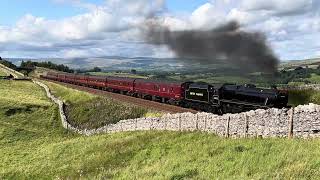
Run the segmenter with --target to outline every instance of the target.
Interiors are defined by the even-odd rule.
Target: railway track
[[[153,101],[137,98],[125,95],[110,92],[91,88],[83,86],[79,86],[77,85],[54,81],[46,79],[40,79],[47,81],[55,83],[74,89],[83,91],[102,96],[105,96],[113,99],[120,102],[124,102],[138,106],[146,108],[165,112],[170,113],[182,113],[186,112],[197,113],[198,111],[191,109],[184,108],[167,104],[165,104]]]

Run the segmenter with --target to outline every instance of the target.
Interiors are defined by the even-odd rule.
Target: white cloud
[[[242,3],[242,8],[246,10],[261,11],[261,10],[268,11],[275,14],[282,15],[298,14],[303,13],[312,9],[312,6],[315,0],[267,0],[269,1],[263,0],[243,0]]]
[[[225,17],[223,13],[218,11],[214,5],[215,4],[207,3],[201,6],[192,13],[190,19],[192,24],[194,28],[211,28],[216,26],[220,24],[224,21]]]

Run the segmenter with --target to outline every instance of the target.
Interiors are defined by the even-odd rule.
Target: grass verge
[[[0,67],[0,76],[7,76],[9,74],[7,72]]]

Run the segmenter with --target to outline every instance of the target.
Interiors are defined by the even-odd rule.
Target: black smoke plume
[[[147,41],[152,44],[159,45],[165,45],[175,52],[176,55],[188,62],[199,62],[203,64],[211,65],[222,62],[240,68],[242,72],[263,72],[272,74],[276,72],[279,60],[274,54],[269,46],[267,45],[265,35],[259,32],[248,32],[241,30],[239,24],[236,22],[232,22],[210,30],[199,30],[177,31],[170,31],[169,29],[157,24],[148,25]]]

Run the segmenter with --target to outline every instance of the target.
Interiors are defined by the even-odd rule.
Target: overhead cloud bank
[[[37,17],[28,13],[12,26],[4,26],[0,24],[0,56],[14,57],[65,57],[69,58],[86,57],[96,57],[109,55],[130,56],[142,56],[165,57],[180,53],[174,52],[170,48],[154,46],[144,42],[143,35],[145,35],[142,26],[149,17],[156,16],[162,20],[162,24],[170,31],[202,31],[207,32],[232,21],[237,21],[240,25],[240,32],[262,31],[265,35],[265,40],[279,57],[284,60],[309,58],[319,56],[320,48],[320,12],[320,1],[314,0],[213,0],[203,4],[191,12],[170,12],[165,10],[165,0],[107,0],[100,4],[94,4],[86,0],[52,0],[59,3],[66,3],[76,7],[86,9],[86,13],[60,19],[48,19],[44,17]],[[257,39],[264,39],[259,34]]]
[[[188,61],[194,61],[210,65],[216,64],[221,62],[228,63],[237,67],[246,72],[259,71],[270,73],[275,73],[277,70],[277,66],[279,61],[273,53],[271,49],[267,46],[265,38],[262,33],[254,32],[247,32],[240,30],[240,27],[237,22],[232,22],[210,30],[199,30],[177,31],[171,31],[167,28],[156,25],[150,25],[146,38],[151,43],[161,45],[166,45],[176,53],[176,55]]]

